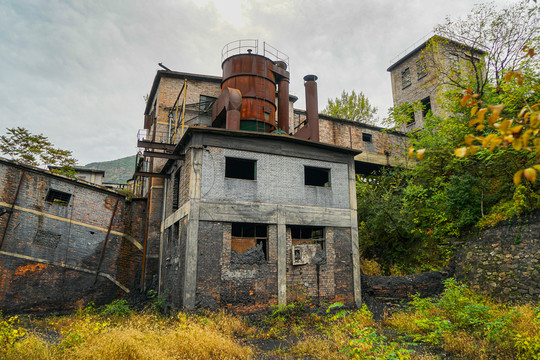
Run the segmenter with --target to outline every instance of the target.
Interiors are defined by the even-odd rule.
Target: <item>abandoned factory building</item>
[[[265,43],[239,41],[227,45],[222,54],[222,77],[161,70],[157,72],[147,103],[143,130],[139,135],[139,146],[145,149],[140,155],[134,180],[137,193],[148,199],[148,240],[145,244],[144,282],[158,287],[172,305],[187,307],[285,304],[299,294],[323,302],[340,301],[350,305],[360,305],[361,298],[356,206],[356,173],[367,174],[380,167],[399,164],[406,141],[403,134],[382,132],[375,126],[319,115],[317,105],[317,76],[305,75],[306,111],[295,110],[293,106],[297,98],[289,94],[288,57]]]
[[[300,295],[322,302],[341,302],[353,306],[361,305],[355,177],[386,166],[405,165],[406,138],[403,133],[382,131],[379,127],[318,114],[317,75],[305,75],[306,110],[294,109],[297,98],[289,93],[288,57],[268,44],[243,40],[227,44],[222,53],[222,77],[163,70],[157,71],[146,105],[143,128],[137,139],[140,149],[132,182],[135,196],[129,199],[117,191],[4,160],[0,161],[0,302],[0,309],[9,311],[28,310],[72,309],[92,301],[100,305],[130,291],[157,289],[171,306],[191,309],[201,306],[242,307],[284,304]]]

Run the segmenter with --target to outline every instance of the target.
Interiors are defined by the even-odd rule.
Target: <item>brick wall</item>
[[[126,202],[124,197],[113,192],[31,168],[20,166],[0,160],[0,206],[10,209],[15,199],[15,195],[22,171],[25,171],[13,211],[8,224],[8,213],[0,217],[0,236],[6,235],[1,241],[0,256],[0,309],[7,311],[22,311],[64,309],[71,309],[88,302],[104,303],[135,288],[141,257],[145,201]],[[48,203],[45,199],[50,188],[71,194],[68,204]],[[104,245],[110,221],[117,199],[118,203],[105,249]],[[103,256],[96,283],[96,272]]]

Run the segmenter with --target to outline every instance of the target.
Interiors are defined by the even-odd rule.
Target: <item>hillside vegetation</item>
[[[135,161],[136,155],[126,157],[114,160],[101,162],[96,162],[90,163],[84,166],[86,168],[101,170],[105,170],[105,175],[104,182],[124,184],[130,179],[131,179],[135,170]]]

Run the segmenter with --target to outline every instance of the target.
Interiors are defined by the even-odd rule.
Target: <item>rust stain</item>
[[[40,271],[47,267],[47,265],[45,264],[41,264],[37,263],[39,264],[30,264],[22,266],[17,267],[17,268],[14,273],[14,275],[19,276],[24,276],[29,272],[33,272]]]

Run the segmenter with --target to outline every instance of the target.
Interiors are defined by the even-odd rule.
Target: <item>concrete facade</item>
[[[177,146],[175,152],[185,154],[185,160],[169,160],[163,169],[167,174],[161,242],[160,292],[166,294],[173,306],[191,308],[199,306],[259,306],[266,307],[276,303],[285,304],[301,294],[317,301],[342,301],[350,305],[360,305],[360,273],[358,253],[354,157],[357,151],[298,139],[280,135],[191,127]],[[227,159],[251,160],[257,165],[254,179],[235,178],[226,167],[234,167]],[[316,185],[308,185],[306,169],[324,169],[330,181]],[[248,230],[256,227],[256,233],[239,236],[238,229]],[[303,237],[298,232],[306,230],[310,235]],[[312,239],[313,233],[319,233],[317,239]]]
[[[104,304],[135,289],[141,264],[143,246],[140,242],[144,227],[144,210],[147,202],[143,199],[128,201],[120,194],[88,183],[53,174],[43,170],[0,159],[0,207],[3,213],[0,218],[0,309],[6,312],[75,309],[89,303]]]

